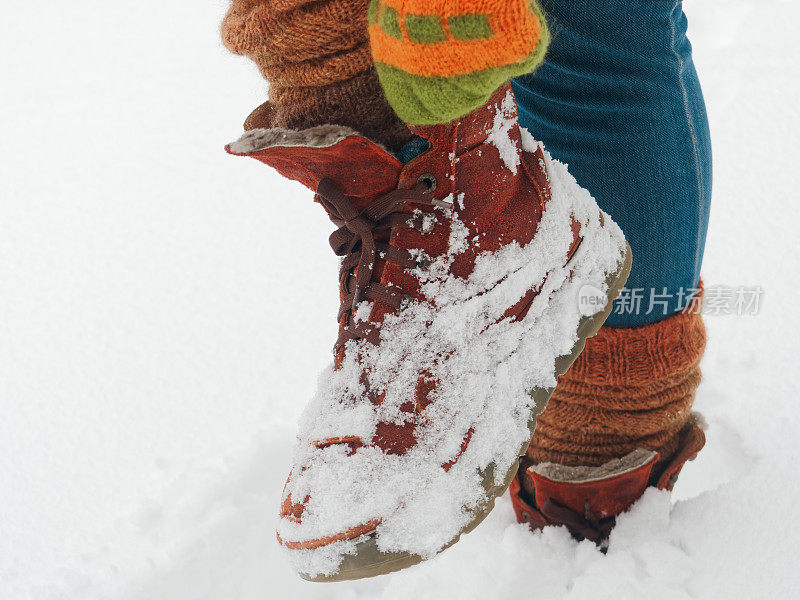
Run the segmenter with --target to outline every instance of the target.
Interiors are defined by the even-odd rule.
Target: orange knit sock
[[[368,137],[393,149],[397,149],[411,137],[409,130],[399,119],[387,102],[376,75],[367,36],[367,6],[370,0],[234,0],[221,26],[224,44],[233,52],[251,58],[270,84],[270,102],[256,109],[246,123],[246,128],[266,127],[305,128],[322,124],[334,124],[348,126]]]
[[[532,72],[544,59],[550,36],[544,17],[536,0],[377,0],[372,0],[369,10],[369,32],[373,55],[383,87],[392,105],[404,121],[416,125],[425,125],[446,123],[459,118],[483,106],[497,89],[514,77]]]
[[[538,418],[536,430],[526,454],[528,463],[550,462],[572,466],[598,466],[614,458],[619,458],[638,448],[658,451],[664,464],[678,449],[680,432],[689,421],[696,389],[701,379],[699,364],[706,343],[705,330],[696,300],[689,311],[674,315],[658,323],[630,329],[603,327],[595,337],[587,340],[586,347],[568,372],[561,377],[554,393],[545,410]]]

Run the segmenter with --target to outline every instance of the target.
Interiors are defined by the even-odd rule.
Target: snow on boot
[[[355,579],[394,571],[434,556],[480,523],[513,479],[536,422],[557,381],[605,319],[630,269],[630,254],[622,232],[556,160],[518,126],[514,96],[506,85],[484,107],[451,124],[413,128],[428,148],[405,164],[381,147],[345,127],[321,126],[305,130],[263,129],[250,131],[227,148],[231,153],[255,158],[311,188],[337,228],[329,239],[334,252],[341,257],[339,331],[333,364],[322,374],[318,391],[302,415],[292,468],[283,494],[277,536],[301,576],[316,581]],[[604,297],[590,312],[580,308],[579,297],[587,288]]]

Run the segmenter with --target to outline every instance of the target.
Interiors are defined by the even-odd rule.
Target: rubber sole
[[[301,578],[314,582],[335,582],[366,578],[398,571],[417,564],[423,560],[419,555],[403,552],[384,552],[378,549],[377,542],[374,535],[356,545],[356,552],[345,556],[337,572],[331,575],[309,577],[301,573]],[[613,309],[613,301],[617,298],[626,282],[631,269],[632,257],[630,246],[626,244],[626,253],[618,270],[607,278],[608,292],[608,301],[604,309],[590,316],[581,318],[577,331],[578,339],[569,354],[559,357],[556,361],[555,368],[557,377],[565,373],[584,349],[587,339],[594,336],[601,328]],[[474,511],[472,520],[440,552],[455,544],[462,536],[474,530],[494,508],[496,499],[505,493],[518,471],[520,461],[516,460],[499,485],[495,483],[494,466],[490,464],[482,474],[483,484],[488,500]],[[530,394],[535,404],[528,426],[532,437],[534,432],[538,415],[543,412],[555,388],[534,389]],[[517,454],[523,456],[530,442],[526,441]]]

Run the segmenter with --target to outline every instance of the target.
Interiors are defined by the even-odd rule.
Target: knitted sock
[[[300,129],[322,124],[335,124],[351,127],[366,136],[393,149],[397,149],[410,139],[411,134],[388,104],[378,81],[368,45],[366,13],[369,0],[233,0],[222,24],[222,37],[227,48],[254,61],[270,86],[270,101],[255,110],[246,123],[246,128],[273,127]]]
[[[549,41],[549,32],[536,0],[372,0],[369,9],[369,35],[379,77],[391,105],[404,121],[417,125],[444,123],[454,120],[485,104],[495,90],[511,78],[533,71],[543,60]]]
[[[640,447],[661,453],[659,465],[669,460],[678,449],[680,432],[690,420],[695,391],[701,379],[699,364],[706,343],[705,330],[696,300],[689,311],[677,314],[657,323],[631,329],[603,327],[596,336],[587,340],[586,347],[568,372],[559,379],[558,385],[544,412],[538,417],[536,430],[526,454],[527,461],[535,464],[549,462],[572,466],[598,466],[614,458],[619,458]]]

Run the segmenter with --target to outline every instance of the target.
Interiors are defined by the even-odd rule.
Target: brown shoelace
[[[423,254],[414,257],[409,251],[389,244],[389,234],[375,235],[379,232],[387,232],[396,227],[413,227],[425,233],[425,223],[434,220],[434,213],[421,211],[399,212],[408,205],[437,206],[452,206],[430,196],[428,184],[421,183],[411,189],[397,189],[377,198],[360,211],[356,209],[348,198],[328,179],[323,179],[316,189],[317,198],[327,210],[331,219],[338,228],[330,237],[329,241],[334,253],[342,258],[339,276],[341,302],[337,317],[342,327],[334,348],[335,353],[349,340],[365,339],[376,345],[379,340],[379,329],[366,321],[354,322],[353,313],[363,299],[387,305],[395,310],[402,310],[409,304],[412,298],[397,288],[374,281],[376,261],[380,259],[408,269],[427,268],[430,260]]]
[[[568,507],[563,505],[552,499],[547,499],[540,508],[541,513],[549,519],[549,524],[558,526],[562,525],[567,527],[573,537],[579,540],[588,539],[599,546],[607,540],[615,524],[615,517],[599,518],[592,514],[586,500],[585,507],[585,514],[581,515]]]

